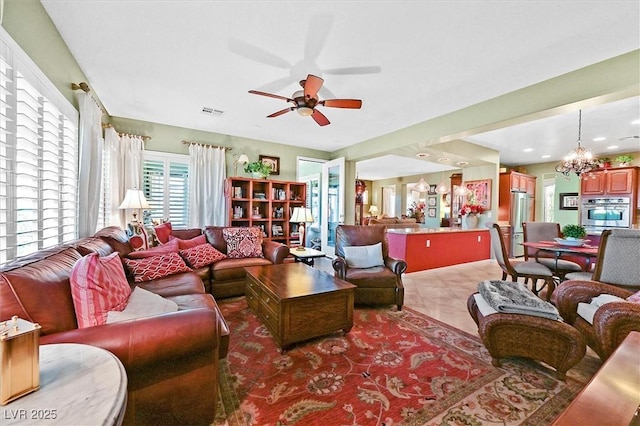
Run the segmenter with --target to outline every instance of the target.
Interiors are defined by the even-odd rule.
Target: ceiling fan
[[[294,106],[283,109],[267,116],[267,118],[273,118],[295,110],[302,116],[311,116],[319,126],[324,126],[331,123],[324,114],[315,108],[320,105],[327,107],[354,109],[360,109],[363,101],[356,99],[335,99],[319,100],[318,93],[324,81],[322,78],[309,74],[306,79],[299,82],[303,90],[298,90],[289,98],[283,96],[255,90],[250,90],[249,93],[285,100],[287,102],[291,102]]]

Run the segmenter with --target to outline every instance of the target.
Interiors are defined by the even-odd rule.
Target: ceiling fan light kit
[[[363,101],[356,99],[337,99],[319,100],[317,95],[324,82],[322,78],[309,74],[305,80],[301,80],[299,83],[303,89],[294,92],[291,98],[250,89],[249,93],[284,100],[293,104],[294,106],[278,111],[267,116],[267,118],[274,118],[291,111],[296,110],[300,116],[311,116],[318,125],[323,126],[330,124],[330,122],[324,114],[315,108],[318,106],[352,109],[360,109]]]

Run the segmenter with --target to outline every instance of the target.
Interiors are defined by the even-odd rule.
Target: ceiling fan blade
[[[304,57],[304,61],[310,63],[315,63],[321,52],[325,44],[332,27],[334,19],[333,15],[318,15],[311,17],[305,41]]]
[[[324,81],[322,78],[309,74],[304,84],[304,94],[306,99],[316,98],[318,92],[322,86]]]
[[[362,101],[358,99],[329,99],[318,102],[322,105],[329,107],[339,108],[360,109],[362,105]]]
[[[311,116],[320,126],[325,126],[329,124],[330,124],[330,122],[325,115],[320,112],[319,110],[315,109],[314,110]]]
[[[266,117],[269,118],[273,118],[284,114],[294,110],[296,108],[294,107],[289,107],[271,114]]]
[[[275,67],[288,69],[292,67],[290,63],[276,55],[256,46],[250,44],[241,40],[235,39],[230,39],[228,45],[230,51],[251,60]]]
[[[356,74],[375,74],[381,72],[381,67],[377,66],[363,66],[359,67],[347,67],[341,68],[323,69],[322,72],[324,74],[345,75]]]
[[[268,97],[284,100],[288,102],[293,100],[292,99],[282,96],[265,92],[254,90],[249,90],[249,93]]]

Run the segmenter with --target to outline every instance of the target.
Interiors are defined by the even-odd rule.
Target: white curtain
[[[217,148],[195,144],[191,144],[189,148],[190,161],[189,176],[189,227],[202,228],[209,225],[218,226],[226,226],[226,211],[224,191],[226,165],[224,148]]]
[[[105,149],[110,159],[109,163],[110,167],[109,174],[111,181],[109,187],[109,191],[111,195],[111,200],[110,225],[115,225],[125,228],[128,221],[125,211],[118,208],[125,196],[127,189],[142,189],[142,167],[144,148],[144,140],[139,136],[124,135],[120,137],[113,127],[105,129]]]
[[[79,105],[80,118],[78,131],[79,137],[78,215],[78,237],[82,238],[93,235],[96,231],[98,221],[100,204],[100,194],[102,167],[102,149],[103,145],[101,121],[102,112],[100,108],[89,94],[84,92],[79,92],[75,94]]]

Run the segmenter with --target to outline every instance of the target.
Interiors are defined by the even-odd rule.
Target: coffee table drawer
[[[247,279],[246,286],[246,299],[249,306],[253,311],[257,313],[259,309],[259,305],[261,290],[258,286],[249,279]]]

